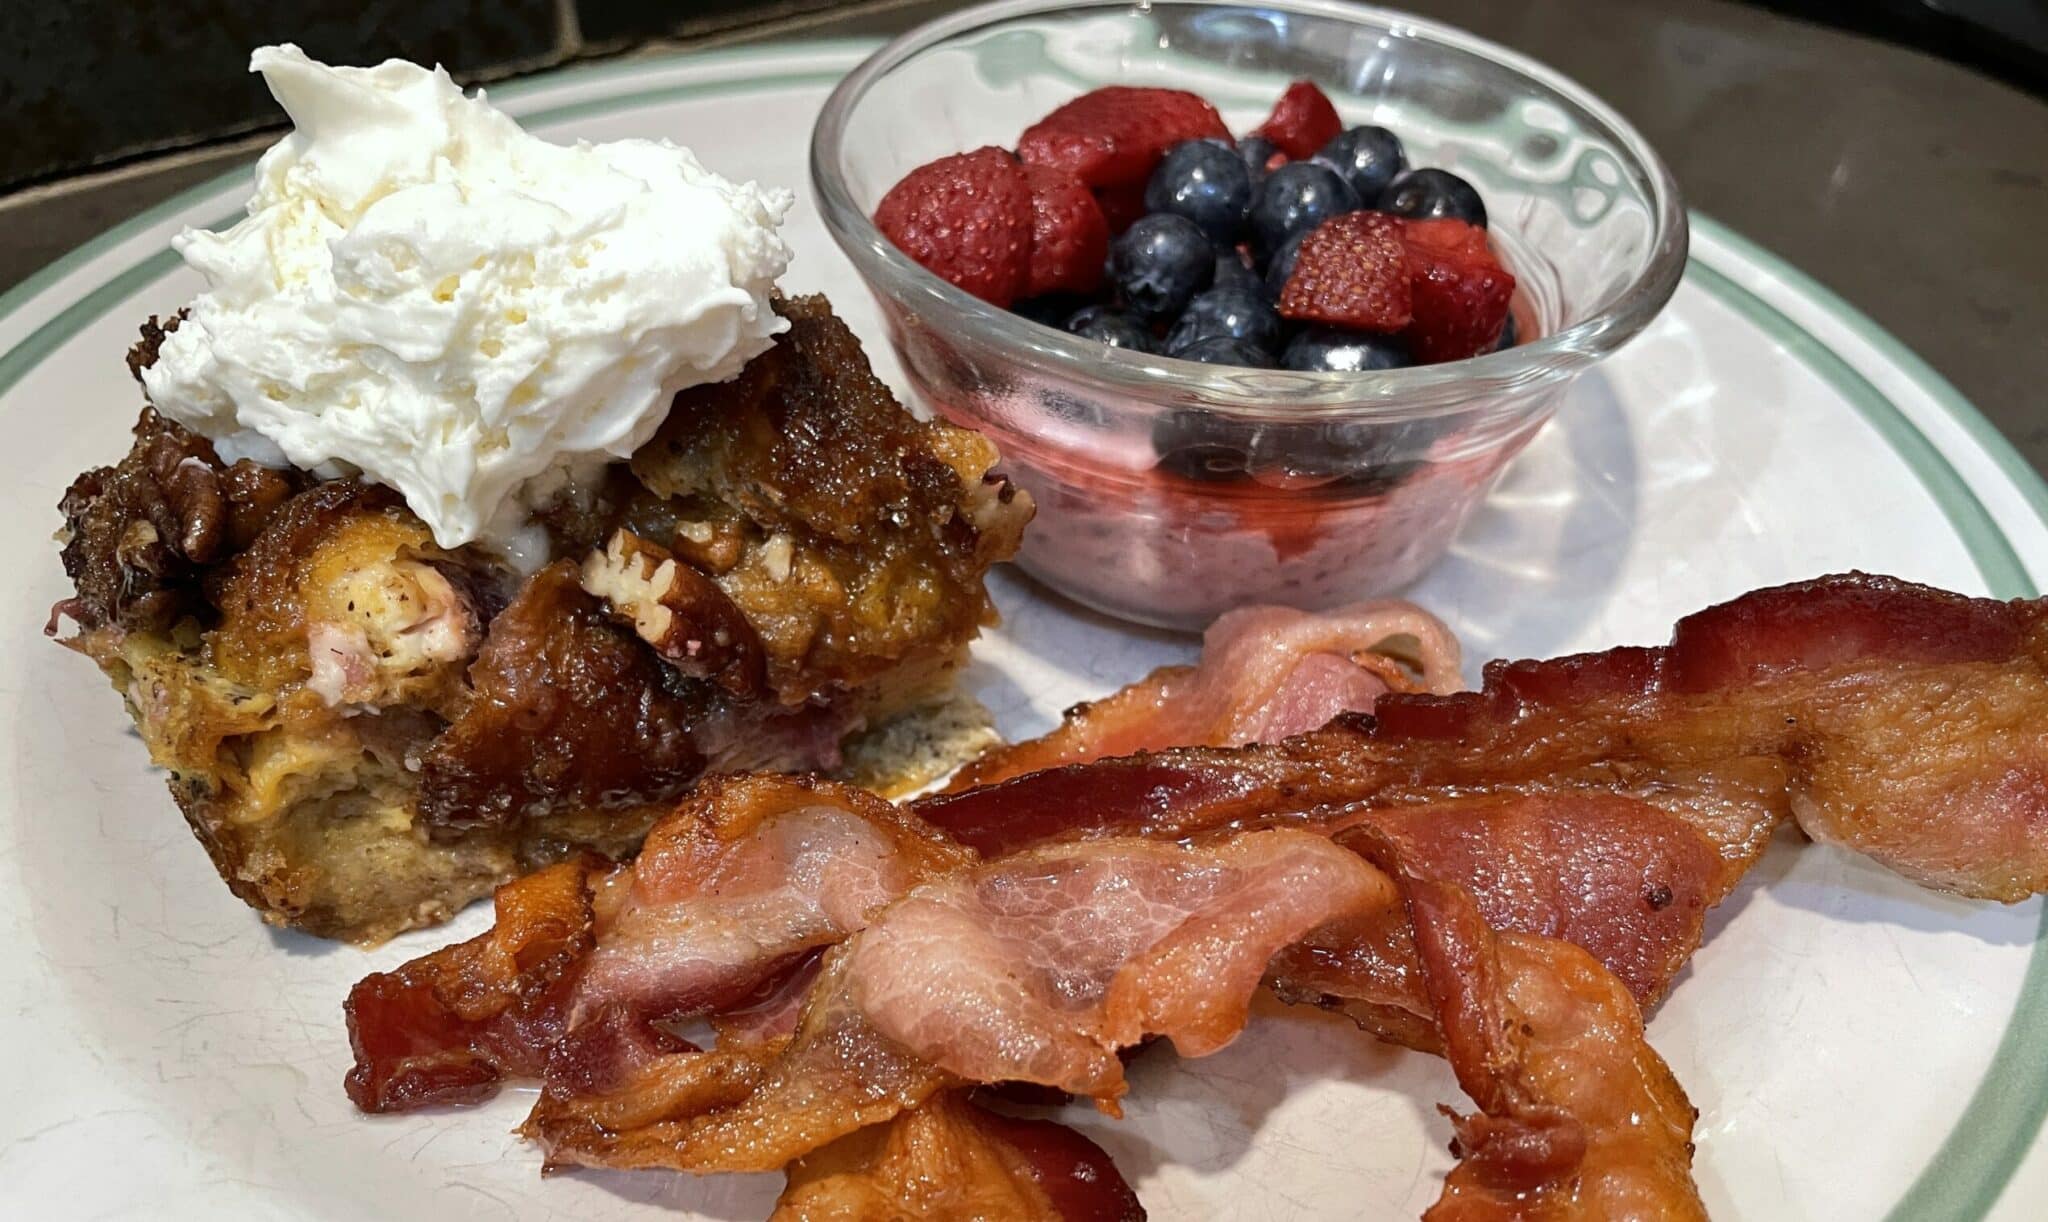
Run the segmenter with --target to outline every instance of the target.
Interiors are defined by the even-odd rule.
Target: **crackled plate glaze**
[[[535,1153],[510,1134],[528,1099],[517,1089],[478,1109],[376,1119],[355,1115],[339,1088],[348,1057],[339,1004],[354,979],[484,926],[486,911],[368,952],[268,930],[226,892],[185,828],[108,687],[87,663],[40,639],[48,606],[66,592],[51,541],[58,495],[76,472],[121,454],[139,401],[121,358],[143,317],[177,306],[196,288],[166,246],[179,226],[224,221],[247,191],[238,173],[121,226],[0,300],[0,409],[12,465],[0,498],[12,647],[0,654],[0,715],[14,748],[0,803],[0,1083],[0,1214],[17,1217],[761,1218],[780,1178],[583,1173],[541,1179]],[[1661,640],[1675,616],[1756,586],[1858,566],[2000,597],[2032,594],[2048,572],[2048,488],[1939,376],[1823,289],[1706,218],[1694,217],[1693,264],[1669,310],[1633,345],[1584,381],[1413,596],[1449,620],[1479,660]],[[2048,967],[2039,901],[2005,909],[1920,892],[1862,861],[1785,842],[1711,920],[1709,940],[1649,1029],[1699,1108],[1697,1178],[1717,1217],[1959,1219],[2048,1215],[2048,1164],[2036,1138],[2048,1094]],[[1434,1105],[1459,1098],[1441,1063],[1369,1042],[1341,1022],[1265,1006],[1248,1034],[1217,1057],[1184,1062],[1161,1050],[1139,1059],[1124,1121],[1074,1114],[1109,1149],[1157,1218],[1413,1218],[1435,1194],[1450,1131]],[[722,173],[803,187],[808,128],[829,87],[868,47],[815,43],[561,72],[497,92],[510,109],[553,138],[663,135],[691,145]],[[1006,574],[995,581],[1006,623],[981,645],[970,680],[1012,736],[1045,729],[1063,706],[1191,653],[1192,642],[1103,621]],[[799,257],[786,286],[828,292],[899,386],[871,304],[806,204],[789,232]]]

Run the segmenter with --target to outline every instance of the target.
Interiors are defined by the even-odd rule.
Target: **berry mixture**
[[[1213,364],[1315,371],[1363,372],[1464,359],[1514,344],[1516,329],[1509,307],[1516,282],[1487,244],[1485,203],[1470,183],[1443,169],[1409,166],[1399,137],[1379,126],[1346,127],[1329,98],[1312,82],[1296,81],[1256,131],[1234,140],[1213,105],[1188,91],[1120,86],[1101,88],[1071,100],[1024,131],[1014,153],[991,146],[941,159],[912,171],[883,198],[874,217],[883,234],[930,271],[992,304],[1111,346]]]

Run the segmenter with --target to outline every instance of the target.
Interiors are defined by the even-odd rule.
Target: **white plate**
[[[481,927],[486,911],[369,953],[267,930],[223,888],[180,820],[109,689],[87,664],[35,636],[51,603],[67,592],[51,542],[57,498],[75,473],[121,454],[140,398],[121,361],[141,319],[180,304],[196,287],[165,247],[179,225],[224,220],[247,190],[241,175],[194,191],[112,232],[0,300],[0,418],[15,456],[0,502],[13,647],[0,656],[0,718],[15,748],[0,807],[0,966],[0,1214],[17,1217],[523,1218],[762,1217],[780,1178],[583,1173],[541,1181],[534,1153],[508,1134],[528,1101],[519,1089],[480,1109],[371,1120],[354,1114],[339,1087],[348,1060],[339,1003],[353,980]],[[1665,317],[1579,389],[1413,596],[1451,621],[1477,660],[1661,640],[1675,616],[1756,586],[1857,566],[2002,597],[2032,593],[2048,567],[2048,489],[1940,377],[1816,284],[1703,218],[1695,218],[1693,266]],[[1699,1107],[1697,1178],[1719,1217],[1957,1219],[2048,1212],[2048,1157],[2029,1157],[2048,1098],[2048,974],[2038,902],[2005,909],[1926,894],[1842,853],[1780,845],[1710,923],[1711,938],[1649,1029]],[[1128,1174],[1156,1217],[1413,1217],[1435,1194],[1449,1132],[1433,1105],[1459,1097],[1441,1063],[1378,1046],[1339,1022],[1267,1007],[1246,1038],[1208,1061],[1141,1060],[1125,1122],[1076,1115]],[[499,91],[512,109],[552,136],[669,135],[724,173],[803,187],[808,127],[828,88],[867,48],[836,42],[572,70]],[[1083,615],[1006,575],[995,583],[1008,621],[981,649],[974,680],[1012,735],[1043,729],[1066,703],[1124,682],[1190,646]],[[790,225],[799,260],[788,286],[828,291],[859,332],[881,343],[873,308],[807,205]]]

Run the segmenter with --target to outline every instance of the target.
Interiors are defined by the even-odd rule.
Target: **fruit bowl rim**
[[[1674,293],[1687,263],[1689,236],[1686,212],[1676,180],[1645,137],[1600,98],[1554,68],[1456,27],[1394,9],[1335,0],[1165,0],[1158,5],[1121,0],[995,0],[940,16],[887,41],[847,74],[829,95],[812,129],[808,165],[815,199],[826,228],[870,286],[934,330],[969,337],[1053,378],[1090,383],[1107,396],[1152,401],[1193,392],[1181,405],[1274,421],[1317,416],[1411,419],[1470,409],[1475,398],[1520,397],[1578,374],[1624,345],[1652,321]],[[1116,348],[1072,335],[983,301],[924,269],[886,238],[855,199],[840,165],[851,114],[874,85],[901,65],[934,47],[1019,18],[1118,11],[1140,18],[1160,7],[1285,11],[1395,33],[1410,45],[1433,45],[1485,59],[1577,108],[1615,148],[1624,172],[1650,196],[1652,229],[1646,254],[1632,279],[1586,319],[1502,350],[1456,361],[1369,372],[1327,372],[1221,366]]]

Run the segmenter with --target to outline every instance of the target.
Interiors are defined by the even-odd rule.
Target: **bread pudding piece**
[[[943,691],[977,631],[994,618],[982,577],[1016,549],[1030,501],[991,471],[997,452],[977,434],[912,418],[873,375],[858,343],[821,297],[778,302],[792,327],[734,381],[684,391],[656,439],[544,515],[555,559],[527,577],[478,548],[443,549],[395,493],[379,486],[223,461],[208,442],[146,408],[122,462],[81,475],[64,497],[64,563],[77,591],[56,609],[80,626],[67,644],[95,660],[121,693],[180,807],[231,889],[273,923],[366,943],[442,919],[504,880],[586,849],[621,857],[703,772],[734,769],[834,769],[845,737]],[[163,332],[152,323],[130,361],[146,367]]]

